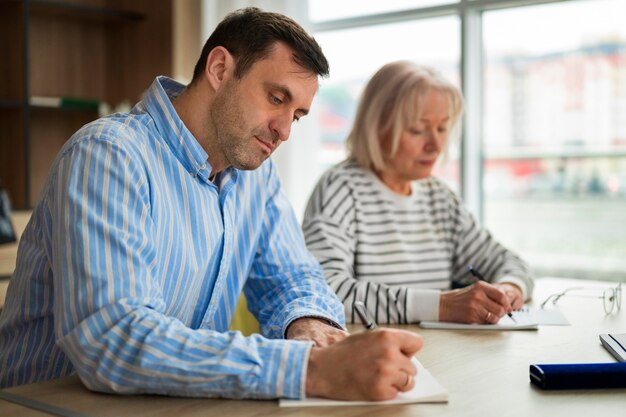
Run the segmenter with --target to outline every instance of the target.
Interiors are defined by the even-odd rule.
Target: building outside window
[[[544,274],[603,279],[625,279],[626,272],[626,29],[620,17],[626,15],[626,1],[601,0],[597,1],[573,1],[485,12],[483,16],[483,36],[485,48],[484,89],[484,219],[487,226],[503,241],[523,254],[534,267]]]

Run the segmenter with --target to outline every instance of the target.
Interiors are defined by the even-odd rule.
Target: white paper
[[[512,313],[514,321],[506,315],[502,317],[498,323],[494,324],[469,324],[445,322],[432,322],[426,321],[418,323],[420,327],[428,329],[454,329],[477,330],[537,330],[539,325],[569,325],[568,321],[560,311],[551,309],[551,310],[533,308],[525,306],[523,308]]]
[[[415,380],[415,386],[411,391],[399,394],[395,399],[384,401],[343,401],[320,398],[307,398],[299,400],[283,399],[279,400],[279,407],[302,407],[325,406],[385,405],[416,403],[440,403],[448,401],[448,393],[421,363],[414,357],[413,361],[417,367],[418,371]]]
[[[566,317],[564,316],[562,312],[556,309],[545,309],[537,308],[525,307],[519,312],[523,312],[526,315],[528,320],[532,320],[540,325],[565,326],[569,326],[570,324]]]

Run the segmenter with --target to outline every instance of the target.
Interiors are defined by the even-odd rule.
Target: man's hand
[[[412,360],[413,355],[422,347],[423,341],[419,335],[399,329],[379,329],[374,331],[363,332],[352,335],[343,340],[324,348],[313,348],[309,358],[306,385],[307,396],[323,397],[344,400],[371,400],[376,401],[394,399],[399,392],[408,391],[414,387],[414,380],[417,370]]]
[[[347,332],[327,324],[324,320],[316,318],[310,318],[306,317],[293,321],[288,327],[286,335],[287,339],[311,341],[315,342],[315,347],[325,347],[344,339],[348,336]]]
[[[475,284],[461,289],[456,290],[446,291],[441,294],[440,300],[439,321],[466,323],[497,323],[502,316],[513,310],[508,296],[503,289],[498,286],[482,281],[477,281]]]

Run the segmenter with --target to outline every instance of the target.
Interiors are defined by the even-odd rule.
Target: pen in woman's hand
[[[484,281],[487,282],[483,275],[479,273],[476,269],[474,269],[472,265],[468,265],[468,269],[472,276],[473,276],[478,280]],[[516,319],[513,316],[511,312],[507,313],[508,317],[516,323],[517,323]]]
[[[353,307],[360,319],[366,330],[373,330],[377,328],[375,321],[370,317],[368,311],[362,301],[356,301],[353,303]]]

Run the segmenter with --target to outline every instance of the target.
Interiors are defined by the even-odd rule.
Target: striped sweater
[[[344,161],[326,172],[315,187],[304,216],[303,228],[307,245],[324,267],[325,277],[344,304],[347,320],[354,323],[356,318],[351,304],[358,300],[363,301],[379,323],[412,323],[424,320],[438,320],[440,291],[472,283],[472,279],[467,270],[467,265],[472,265],[491,282],[511,282],[521,287],[525,300],[532,291],[533,283],[528,266],[516,255],[494,240],[488,231],[478,225],[473,217],[456,196],[442,181],[433,177],[413,182],[411,196],[402,196],[393,192],[379,180],[373,172],[363,169],[351,161]]]

